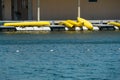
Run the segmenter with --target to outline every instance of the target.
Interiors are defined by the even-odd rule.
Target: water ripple
[[[97,32],[90,33],[68,33],[44,34],[23,34],[8,34],[10,35],[2,34],[0,40],[0,80],[120,80],[120,48],[120,41],[119,32],[113,32],[111,36],[110,32],[101,33]],[[92,33],[97,33],[95,34]]]

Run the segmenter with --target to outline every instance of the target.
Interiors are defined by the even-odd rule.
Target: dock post
[[[40,0],[37,0],[37,20],[40,21]]]
[[[78,17],[82,16],[81,15],[80,10],[80,0],[78,0]]]

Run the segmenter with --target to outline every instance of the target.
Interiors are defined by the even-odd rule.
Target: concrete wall
[[[11,20],[12,19],[11,12],[11,0],[4,0],[4,15],[3,19],[6,20]]]
[[[69,19],[76,19],[77,15],[77,0],[41,0],[41,19],[50,19],[54,20]]]
[[[32,3],[32,8],[33,14],[32,12],[33,18],[33,20],[37,20],[37,0],[32,0],[33,5]]]
[[[96,2],[88,2],[88,0],[81,0],[81,17],[88,19],[120,19],[120,12],[119,7],[120,9],[120,0],[99,0]]]
[[[98,19],[120,19],[120,9],[119,11],[120,4],[119,6],[120,0],[99,0],[96,2],[87,2],[90,0],[80,0],[81,13],[81,17],[88,19],[93,19],[91,20]],[[77,0],[40,0],[41,14],[40,13],[41,19],[42,20],[57,20],[72,19],[76,19],[77,15],[78,15],[77,12]],[[6,20],[10,20],[12,19],[11,12],[11,0],[4,0],[5,6],[4,4],[4,9],[3,11],[4,15],[3,19]],[[37,0],[32,0],[32,12],[33,10],[32,16],[33,20],[37,20]]]
[[[40,0],[41,15],[39,16],[41,16],[41,20],[55,20],[70,19],[76,19],[77,15],[77,0]],[[33,19],[37,19],[37,12],[36,14],[37,10],[36,0],[33,0]]]
[[[2,1],[0,0],[0,20],[2,20]]]

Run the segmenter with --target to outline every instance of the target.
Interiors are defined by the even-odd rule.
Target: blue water
[[[21,32],[0,33],[0,80],[120,80],[120,31],[107,31],[89,32],[85,31],[87,32],[25,32],[21,33]]]

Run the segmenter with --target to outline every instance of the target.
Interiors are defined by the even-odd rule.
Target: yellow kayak
[[[108,22],[109,25],[111,25],[115,26],[120,27],[120,22]]]
[[[87,27],[89,30],[93,30],[93,26],[89,21],[79,17],[77,19],[78,22],[83,23],[83,26]]]
[[[69,28],[75,27],[74,26],[74,25],[66,21],[63,21],[58,24],[62,25],[64,25]]]
[[[50,26],[50,22],[46,21],[32,21],[34,22],[30,21],[32,22],[20,22],[8,23],[4,23],[4,26],[10,26],[19,27],[17,26],[23,27],[36,26]]]
[[[74,21],[72,20],[67,20],[67,22],[75,26],[76,27],[82,27],[83,25],[83,23]]]

